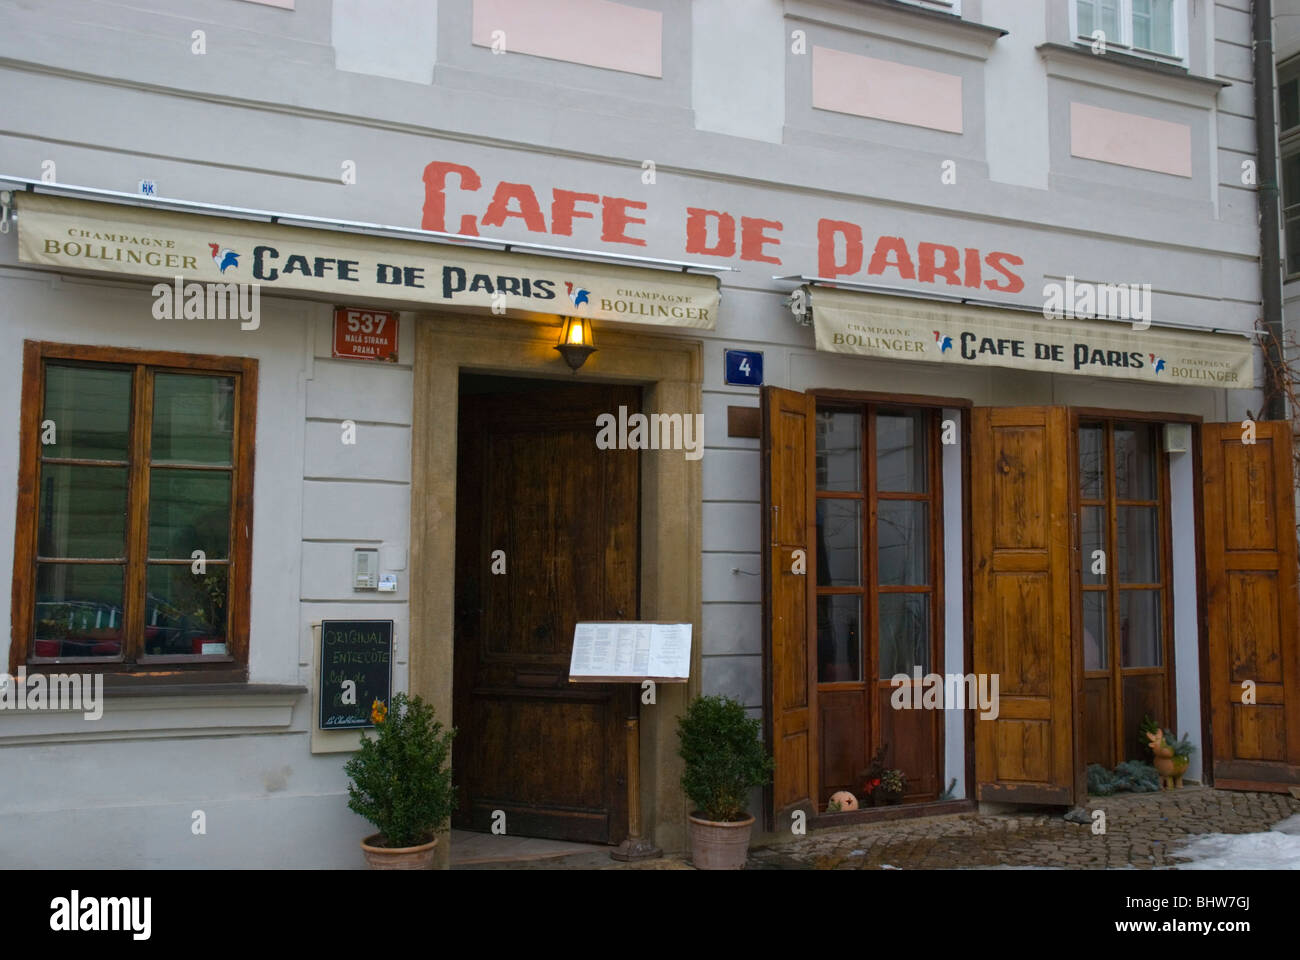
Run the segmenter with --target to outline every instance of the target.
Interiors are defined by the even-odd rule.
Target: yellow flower
[[[371,719],[372,723],[380,724],[385,721],[388,710],[387,706],[381,701],[377,699],[372,702]]]

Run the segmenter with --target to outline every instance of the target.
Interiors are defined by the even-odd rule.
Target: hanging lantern
[[[572,316],[565,318],[560,340],[555,349],[560,352],[570,367],[575,373],[586,361],[589,356],[596,351],[590,322],[582,317]]]

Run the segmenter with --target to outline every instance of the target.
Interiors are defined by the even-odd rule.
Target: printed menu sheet
[[[576,623],[569,675],[571,682],[597,682],[643,680],[648,679],[667,682],[688,680],[692,624],[686,623],[631,622],[625,621],[597,621]]]

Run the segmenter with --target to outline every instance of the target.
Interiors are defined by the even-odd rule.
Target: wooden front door
[[[768,386],[762,390],[762,493],[763,501],[764,659],[769,743],[775,759],[769,826],[788,827],[788,816],[796,807],[815,814],[818,792],[817,723],[815,646],[807,569],[813,526],[809,480],[813,462],[814,402],[812,396]]]
[[[598,415],[640,410],[640,388],[505,381],[495,393],[492,378],[462,380],[459,432],[454,723],[459,730],[454,751],[454,780],[458,790],[457,827],[488,831],[503,811],[506,834],[615,844],[627,836],[624,685],[569,683],[568,672],[574,626],[578,620],[637,620],[639,568],[639,464],[636,450],[601,450],[595,445]]]
[[[1300,631],[1297,591],[1297,554],[1290,426],[1287,422],[1258,422],[1253,439],[1236,423],[1202,425],[1205,574],[1214,785],[1222,788],[1283,790],[1300,783]]]
[[[999,676],[999,711],[996,719],[975,719],[977,796],[979,800],[1056,804],[1072,803],[1078,791],[1072,721],[1075,668],[1071,640],[1068,416],[1064,407],[977,408],[973,409],[971,430],[973,659],[975,673]]]

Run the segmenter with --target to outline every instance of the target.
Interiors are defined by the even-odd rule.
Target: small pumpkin
[[[838,791],[831,796],[830,801],[833,804],[838,804],[838,810],[844,812],[857,810],[859,806],[857,799],[853,794],[847,791]]]

